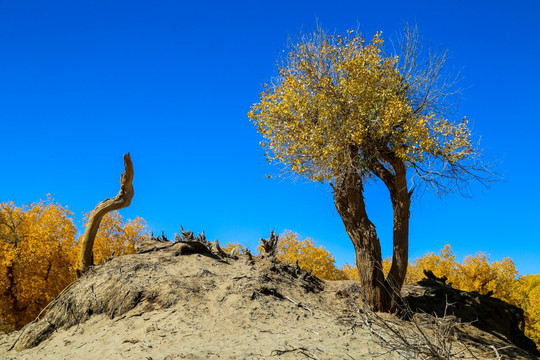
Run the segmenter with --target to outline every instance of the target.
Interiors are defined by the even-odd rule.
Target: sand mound
[[[396,329],[420,344],[414,334],[416,324],[426,325],[426,321],[414,322],[402,320],[395,316],[370,313],[360,302],[361,290],[357,283],[350,281],[325,282],[296,267],[283,264],[270,257],[243,255],[232,257],[223,253],[218,245],[206,242],[203,238],[185,238],[174,243],[154,239],[143,245],[139,253],[115,258],[94,268],[65,290],[51,305],[46,315],[17,332],[0,336],[0,357],[4,359],[124,359],[236,358],[262,359],[266,358],[367,359],[379,357],[384,359],[415,358],[414,350],[396,347],[391,329]],[[509,335],[503,331],[491,333],[468,324],[457,324],[448,341],[464,347],[460,354],[466,356],[487,354],[486,358],[494,358],[494,345],[500,355],[515,358],[532,359],[536,357],[514,346]],[[433,285],[417,286],[409,295],[418,309],[431,303],[426,294],[433,294]],[[430,337],[433,328],[424,330]]]

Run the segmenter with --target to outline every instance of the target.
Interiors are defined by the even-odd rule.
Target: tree
[[[494,261],[490,263],[488,254],[479,252],[472,256],[466,256],[463,261],[458,272],[460,275],[456,282],[456,286],[460,289],[466,291],[475,291],[482,294],[492,292],[494,296],[508,302],[512,303],[512,296],[516,287],[516,281],[518,274],[513,261],[509,258],[504,258],[500,261]]]
[[[300,268],[307,271],[311,271],[314,275],[326,280],[342,280],[346,278],[344,274],[335,265],[335,260],[334,256],[321,246],[317,247],[312,239],[308,238],[301,241],[298,234],[286,229],[280,236],[278,246],[277,258],[285,263],[293,265],[297,263]]]
[[[75,279],[75,261],[74,241],[76,230],[70,212],[49,197],[47,201],[17,207],[11,202],[0,204],[0,327],[7,329],[20,328],[25,324],[35,318],[39,311],[55,297],[71,282]]]
[[[359,276],[358,267],[348,264],[344,264],[340,271],[343,273],[347,280],[353,280],[358,281],[360,280]],[[390,270],[391,266],[391,260],[388,258],[384,258],[382,262],[382,267],[384,275],[387,276]],[[408,280],[410,271],[410,263],[409,265],[405,281],[406,285],[410,283]]]
[[[49,195],[47,200],[18,207],[12,202],[0,203],[0,330],[19,329],[38,315],[40,311],[68,285],[76,279],[75,270],[78,266],[81,243],[75,241],[77,231],[70,211],[53,200]],[[104,215],[93,247],[95,263],[99,263],[111,257],[135,252],[135,245],[148,236],[148,230],[144,219],[138,217],[134,220],[124,221],[117,210]]]
[[[424,270],[430,270],[438,277],[446,276],[449,282],[455,288],[465,291],[473,291],[483,294],[492,293],[493,296],[513,304],[519,306],[513,297],[516,291],[518,272],[512,259],[508,258],[504,258],[499,261],[490,261],[489,255],[482,252],[478,252],[472,256],[468,254],[461,263],[456,261],[455,256],[450,245],[447,244],[440,250],[439,255],[429,252],[415,260],[409,267],[406,279],[406,283],[410,284],[418,282],[425,277]]]
[[[440,277],[446,276],[448,278],[448,282],[453,284],[454,287],[461,289],[459,286],[461,285],[460,281],[464,278],[461,273],[461,265],[455,260],[455,256],[450,245],[446,244],[440,251],[439,254],[429,252],[420,257],[415,259],[413,263],[409,265],[405,282],[409,284],[415,283],[425,278],[424,270],[429,270],[433,272],[435,276]]]
[[[231,243],[229,242],[223,247],[223,251],[228,254],[233,255],[246,254],[249,250],[242,245],[238,243]]]
[[[540,340],[540,275],[525,275],[519,276],[514,263],[511,258],[504,258],[499,261],[489,261],[489,255],[479,252],[472,256],[466,256],[461,263],[457,261],[450,245],[446,244],[438,253],[429,252],[415,259],[413,263],[409,264],[405,284],[413,284],[425,278],[424,270],[431,270],[435,276],[440,277],[446,276],[449,284],[453,287],[464,291],[477,292],[483,295],[490,294],[494,297],[503,300],[524,310],[525,322],[525,334],[539,344]],[[349,280],[359,280],[358,271],[354,266],[345,264],[341,270]],[[390,259],[383,259],[383,268],[386,274],[389,270],[391,265]]]
[[[346,279],[346,280],[350,280],[359,281],[359,273],[357,267],[349,264],[344,264],[342,268],[341,267],[341,271],[344,275]]]
[[[513,304],[522,308],[525,313],[525,334],[536,342],[537,345],[540,346],[540,277],[539,273],[534,275],[528,275],[520,276],[515,287],[512,292]]]
[[[409,209],[414,188],[431,189],[441,193],[464,189],[469,181],[475,179],[484,180],[480,175],[487,169],[478,159],[479,152],[472,143],[466,119],[454,123],[445,117],[452,105],[453,81],[444,76],[443,68],[447,57],[430,55],[424,60],[416,31],[406,29],[400,56],[386,54],[383,50],[384,42],[379,32],[368,43],[358,32],[350,31],[344,36],[327,34],[320,29],[289,46],[289,54],[282,62],[277,79],[261,93],[259,102],[253,105],[248,116],[262,136],[267,159],[281,163],[285,173],[292,173],[314,181],[328,182],[333,190],[334,203],[355,249],[356,263],[366,299],[374,310],[388,311],[393,309],[406,276],[408,260]],[[388,188],[393,210],[393,251],[391,268],[387,277],[383,273],[381,251],[376,229],[368,216],[364,199],[364,184],[371,179],[379,179]]]
[[[490,293],[493,297],[498,298],[523,309],[525,317],[525,334],[538,344],[540,340],[540,275],[530,275],[518,276],[518,272],[511,258],[504,258],[499,261],[490,261],[489,254],[478,252],[472,256],[466,256],[461,263],[456,261],[450,245],[445,245],[439,254],[428,253],[416,259],[408,270],[406,283],[414,283],[422,279],[424,270],[431,270],[438,277],[446,276],[453,287],[465,291],[474,291],[484,295]]]

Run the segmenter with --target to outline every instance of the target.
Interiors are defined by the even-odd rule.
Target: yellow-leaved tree
[[[75,260],[77,255],[74,250],[76,229],[72,217],[72,213],[49,197],[47,201],[17,207],[12,202],[0,203],[0,327],[6,330],[21,328],[25,324],[34,319],[41,309],[45,306],[55,297],[71,282],[75,279]]]
[[[438,253],[429,252],[422,256],[415,259],[413,263],[409,265],[405,283],[410,284],[418,282],[425,277],[424,270],[430,270],[438,277],[446,276],[452,287],[465,291],[474,291],[484,295],[491,292],[493,296],[523,309],[525,317],[525,334],[539,344],[540,340],[540,274],[518,276],[518,272],[513,261],[509,258],[504,258],[499,261],[490,261],[489,255],[479,252],[474,255],[466,256],[461,263],[457,261],[450,245],[446,244]],[[358,280],[356,267],[345,264],[341,270],[350,280]],[[383,259],[383,269],[387,274],[391,263],[389,259]]]
[[[335,260],[334,256],[321,246],[316,246],[313,240],[308,237],[301,241],[298,234],[286,229],[284,232],[279,235],[279,240],[276,255],[277,259],[292,266],[297,264],[302,270],[310,271],[316,276],[322,279],[329,280],[342,280],[349,279],[343,271],[335,266]],[[243,254],[248,250],[243,246],[237,243],[227,243],[222,249],[229,254]],[[258,251],[262,251],[262,245],[259,244]]]
[[[513,261],[509,258],[504,258],[500,261],[494,261],[490,262],[489,256],[481,251],[472,256],[467,256],[459,266],[460,270],[458,273],[460,275],[456,282],[456,286],[460,289],[466,291],[475,291],[484,294],[491,292],[497,297],[508,302],[513,303],[512,296],[517,284],[516,283],[518,272]]]
[[[504,258],[499,261],[490,261],[489,255],[480,251],[474,255],[466,256],[461,263],[457,262],[450,245],[445,245],[439,254],[429,253],[415,260],[409,269],[408,282],[413,283],[423,279],[423,270],[432,270],[437,277],[446,276],[453,287],[465,291],[473,291],[483,294],[492,293],[492,296],[498,298],[523,309],[525,317],[525,334],[536,342],[540,344],[540,275],[532,275],[518,276],[518,272],[512,259]]]
[[[348,264],[344,264],[342,268],[340,269],[344,275],[347,280],[352,280],[359,281],[358,269],[353,265]]]
[[[0,330],[19,329],[38,315],[41,310],[69,284],[76,279],[76,272],[79,262],[79,243],[75,241],[77,230],[72,217],[72,213],[49,196],[47,200],[18,207],[12,202],[0,203]],[[145,221],[138,217],[134,220],[124,221],[121,215],[116,211],[107,214],[102,221],[94,247],[94,260],[96,265],[112,256],[127,254],[135,252],[135,245],[149,235]]]
[[[525,275],[519,277],[511,295],[513,304],[522,308],[525,313],[525,334],[533,340],[540,346],[540,274],[535,274],[533,275]]]
[[[455,260],[455,256],[450,245],[447,244],[441,249],[439,255],[432,252],[427,253],[421,257],[415,259],[413,263],[409,267],[407,274],[406,283],[410,284],[415,283],[425,278],[423,270],[431,270],[436,276],[441,277],[446,276],[450,282],[456,285],[458,281],[461,277],[460,272],[460,264]]]
[[[286,229],[280,236],[278,245],[277,258],[285,263],[293,265],[297,262],[299,267],[307,271],[311,271],[317,277],[327,280],[341,280],[346,279],[345,275],[335,265],[335,260],[334,256],[321,246],[316,246],[313,240],[309,238],[301,240],[298,234]]]
[[[446,244],[441,251],[437,254],[430,252],[418,258],[410,265],[407,277],[407,283],[414,283],[424,278],[424,270],[430,270],[438,277],[446,276],[453,287],[465,291],[475,291],[481,294],[485,294],[492,292],[493,296],[514,304],[513,294],[516,288],[516,282],[518,277],[518,273],[513,262],[510,258],[504,258],[500,261],[490,261],[489,255],[482,252],[478,252],[474,255],[466,256],[461,263],[457,262],[450,245]]]
[[[229,254],[236,255],[245,254],[247,251],[247,249],[242,245],[238,243],[232,243],[228,242],[223,248],[223,252],[224,251]]]
[[[447,55],[422,57],[417,32],[407,29],[399,54],[386,54],[381,33],[377,33],[368,42],[356,31],[350,31],[345,35],[330,35],[318,28],[312,35],[302,37],[297,43],[291,43],[288,55],[283,61],[278,71],[280,75],[260,94],[260,101],[252,106],[248,116],[262,136],[267,159],[283,164],[284,173],[299,175],[313,181],[328,182],[333,189],[334,203],[355,249],[356,264],[367,301],[374,310],[387,311],[393,309],[406,276],[408,261],[409,215],[412,192],[411,184],[444,193],[462,189],[470,180],[482,180],[482,173],[490,174],[478,159],[479,152],[472,143],[466,119],[452,123],[446,116],[451,97],[455,93],[452,89],[453,81],[446,78],[443,71]],[[371,179],[379,179],[388,188],[393,210],[393,255],[389,273],[386,277],[383,271],[380,244],[376,229],[368,216],[364,199],[364,184]]]

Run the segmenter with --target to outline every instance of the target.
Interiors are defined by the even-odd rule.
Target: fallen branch
[[[294,300],[287,296],[285,298],[294,304],[298,307],[308,310],[313,317],[313,311],[301,303],[299,302],[294,301]]]
[[[311,359],[318,359],[311,353],[310,353],[308,349],[303,347],[297,347],[299,348],[295,348],[280,350],[276,349],[271,352],[271,355],[278,355],[276,356],[282,355],[286,353],[293,352],[299,352],[305,356]]]

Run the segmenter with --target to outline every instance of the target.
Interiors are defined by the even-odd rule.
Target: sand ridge
[[[0,336],[0,358],[5,359],[210,359],[218,358],[231,359],[398,359],[403,357],[378,342],[359,305],[361,289],[355,281],[323,281],[298,268],[280,263],[273,258],[247,255],[224,257],[218,253],[199,248],[195,251],[183,242],[153,242],[142,248],[140,253],[117,257],[94,268],[73,284],[58,298],[43,318],[19,331]],[[477,354],[489,349],[489,344],[477,344]],[[517,354],[515,358],[534,359],[523,352]],[[501,348],[506,342],[495,338]]]

